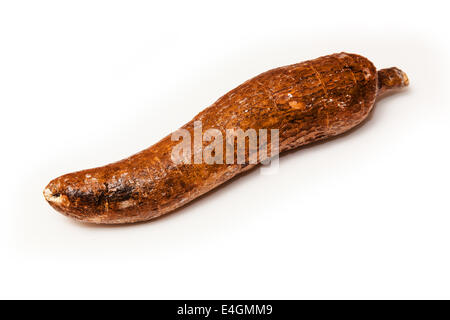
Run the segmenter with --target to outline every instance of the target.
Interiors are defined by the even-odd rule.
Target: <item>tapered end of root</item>
[[[377,72],[378,76],[378,91],[377,95],[383,94],[384,92],[395,89],[399,89],[405,87],[409,85],[409,80],[406,74],[401,70],[395,67],[390,68],[382,69]]]
[[[54,208],[58,211],[64,211],[65,209],[70,203],[66,195],[59,191],[58,186],[58,184],[53,181],[52,180],[45,188],[43,192],[43,194],[48,203]]]

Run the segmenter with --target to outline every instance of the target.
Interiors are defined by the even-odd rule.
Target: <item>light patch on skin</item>
[[[134,205],[135,203],[135,201],[133,200],[126,200],[119,203],[119,209],[124,209]]]
[[[368,68],[364,68],[363,71],[364,76],[365,80],[367,80],[371,77],[371,73],[369,69]]]
[[[91,216],[81,219],[76,217],[74,218],[80,221],[93,223],[98,224],[104,223],[104,221],[108,218],[106,218],[103,216]]]
[[[294,109],[304,109],[305,105],[301,102],[294,101],[290,101],[288,105]]]
[[[85,180],[87,183],[92,182],[97,182],[97,179],[93,177],[89,174],[86,174],[85,176]]]
[[[343,102],[338,102],[337,106],[342,109],[344,109],[346,106],[347,105]]]

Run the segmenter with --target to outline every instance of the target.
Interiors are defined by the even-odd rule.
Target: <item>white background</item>
[[[448,11],[441,2],[353,1],[252,1],[152,1],[1,1],[0,6],[1,213],[0,236],[0,298],[257,298],[450,298],[449,140],[450,136]],[[105,164],[124,158],[153,144],[240,83],[268,69],[342,51],[358,53],[370,58],[378,68],[397,66],[409,75],[411,87],[379,102],[369,122],[349,135],[283,156],[277,175],[263,176],[258,169],[169,216],[153,222],[119,227],[93,226],[75,222],[55,212],[45,201],[41,191],[48,182],[61,174]]]

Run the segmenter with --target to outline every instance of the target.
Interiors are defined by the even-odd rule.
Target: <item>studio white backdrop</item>
[[[448,10],[444,1],[377,1],[326,1],[0,1],[0,72],[1,148],[0,298],[91,298],[210,299],[419,298],[450,298],[450,278],[449,141],[450,135]],[[351,134],[283,156],[277,174],[266,176],[254,171],[169,216],[152,222],[125,226],[95,226],[74,222],[52,210],[41,193],[48,181],[62,174],[113,162],[146,148],[177,128],[235,86],[265,70],[343,51],[365,55],[379,68],[397,66],[409,74],[410,88],[377,102],[372,118]]]

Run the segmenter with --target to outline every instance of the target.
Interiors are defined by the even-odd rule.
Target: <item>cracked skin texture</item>
[[[279,151],[282,152],[343,133],[358,125],[368,116],[378,95],[388,90],[408,86],[408,80],[405,74],[396,68],[377,70],[369,60],[357,54],[338,53],[267,71],[245,82],[223,96],[182,127],[190,132],[193,138],[194,121],[201,121],[203,130],[214,128],[220,130],[225,138],[226,129],[272,129],[279,129]],[[246,163],[242,164],[185,164],[175,164],[171,159],[172,148],[181,142],[172,140],[170,134],[149,148],[123,160],[101,167],[70,173],[52,180],[44,190],[44,196],[54,209],[72,218],[90,223],[111,224],[129,223],[149,220],[171,212],[243,172],[255,166],[247,160],[256,154],[246,148]],[[203,141],[203,148],[211,143]]]

